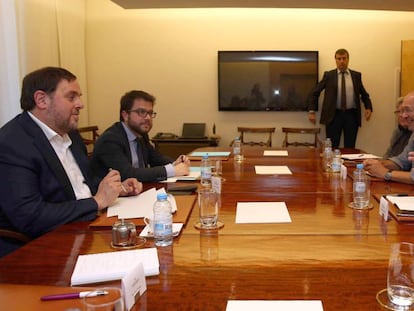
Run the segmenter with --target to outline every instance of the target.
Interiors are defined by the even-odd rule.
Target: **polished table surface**
[[[226,225],[220,231],[200,232],[193,227],[197,220],[198,212],[195,207],[187,224],[172,246],[158,249],[160,264],[160,275],[147,278],[147,291],[134,306],[134,310],[225,310],[227,300],[322,300],[324,310],[381,310],[376,300],[376,293],[386,287],[386,278],[389,250],[391,243],[403,241],[414,242],[414,223],[399,223],[392,219],[385,221],[379,216],[377,202],[372,198],[373,209],[360,211],[347,207],[352,198],[352,179],[341,180],[337,175],[323,172],[318,149],[294,147],[288,149],[289,157],[263,157],[263,148],[250,148],[245,150],[246,160],[242,163],[235,163],[231,158],[223,163],[223,176],[225,180],[221,197],[220,220]],[[110,251],[111,232],[107,230],[90,230],[87,223],[77,223],[63,226],[33,241],[22,248],[0,260],[0,282],[27,285],[69,286],[72,272],[78,255],[82,254]],[[286,202],[293,223],[275,224],[235,224],[236,202],[252,202],[256,201],[275,201]],[[413,192],[412,186],[380,181],[372,181],[371,194]],[[293,175],[255,175],[254,165],[288,165]],[[146,246],[153,247],[153,240],[148,240]],[[355,165],[349,162],[349,170]]]

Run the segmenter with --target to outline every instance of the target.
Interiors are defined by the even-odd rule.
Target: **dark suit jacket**
[[[143,168],[133,168],[130,147],[126,132],[123,127],[121,122],[117,122],[105,131],[97,140],[94,149],[91,161],[91,167],[94,174],[98,176],[105,176],[110,168],[116,169],[120,172],[122,180],[129,178],[136,178],[142,182],[155,182],[167,179],[167,174],[164,165],[173,162],[172,158],[162,155],[160,152],[156,151],[149,141],[148,135],[144,136],[143,150],[144,162],[149,167]]]
[[[83,220],[90,220],[95,219],[98,207],[94,198],[76,200],[74,192],[68,177],[61,163],[51,145],[41,129],[25,111],[0,128],[0,228],[15,230],[34,238],[47,232],[62,224]],[[94,194],[97,187],[97,181],[92,178],[89,167],[85,146],[78,132],[69,133],[72,140],[71,150],[84,176],[86,182]],[[0,238],[0,250],[5,244],[4,240]]]
[[[320,122],[322,124],[329,124],[333,119],[336,112],[336,106],[338,91],[338,78],[337,69],[326,71],[322,79],[311,92],[308,98],[308,110],[317,110],[320,93],[325,89],[325,93],[322,108]],[[358,125],[361,126],[361,101],[364,103],[365,109],[370,109],[372,112],[372,104],[369,95],[363,85],[360,72],[349,70],[352,78],[354,91],[355,105],[357,112]]]

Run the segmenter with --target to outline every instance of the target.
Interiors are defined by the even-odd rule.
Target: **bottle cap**
[[[204,159],[208,159],[208,154],[204,154],[202,158]]]
[[[158,193],[157,196],[157,200],[166,200],[167,198],[167,194],[165,193]]]
[[[364,164],[362,163],[358,163],[356,166],[357,169],[363,169],[364,168]]]

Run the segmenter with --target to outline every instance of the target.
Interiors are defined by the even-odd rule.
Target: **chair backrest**
[[[281,132],[285,133],[285,137],[283,143],[283,147],[294,146],[300,146],[317,147],[320,142],[318,135],[320,132],[320,128],[289,128],[283,127]],[[294,142],[288,140],[288,135],[291,134],[302,134],[313,135],[314,137],[313,142],[296,141]]]
[[[260,128],[242,127],[238,127],[237,129],[240,134],[240,140],[243,145],[248,145],[252,146],[257,145],[261,146],[270,147],[272,146],[272,135],[275,131],[275,127],[269,128]],[[251,135],[249,134],[262,134],[261,139],[259,140],[251,140]],[[245,137],[249,135],[249,140]],[[265,142],[263,138],[264,138],[268,138]],[[263,134],[267,134],[267,136],[265,137],[263,135]]]
[[[88,126],[86,127],[82,127],[78,128],[79,133],[80,133],[88,151],[88,156],[91,157],[93,150],[94,145],[98,137],[99,137],[98,126]]]

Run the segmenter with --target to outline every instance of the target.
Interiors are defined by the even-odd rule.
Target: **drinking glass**
[[[226,180],[222,177],[222,161],[220,160],[216,160],[214,163],[214,174],[219,177],[220,177],[220,178],[222,182]]]
[[[405,242],[392,244],[389,261],[387,285],[387,289],[388,297],[391,303],[401,310],[408,310],[414,302],[414,244]]]
[[[125,311],[125,309],[122,292],[120,288],[110,287],[104,288],[98,288],[93,291],[88,295],[84,297],[83,302],[85,311]],[[94,291],[104,291],[108,294],[99,296],[93,295]]]
[[[201,227],[206,228],[215,228],[217,224],[218,214],[218,207],[217,194],[211,189],[200,189],[198,193],[199,216]]]

